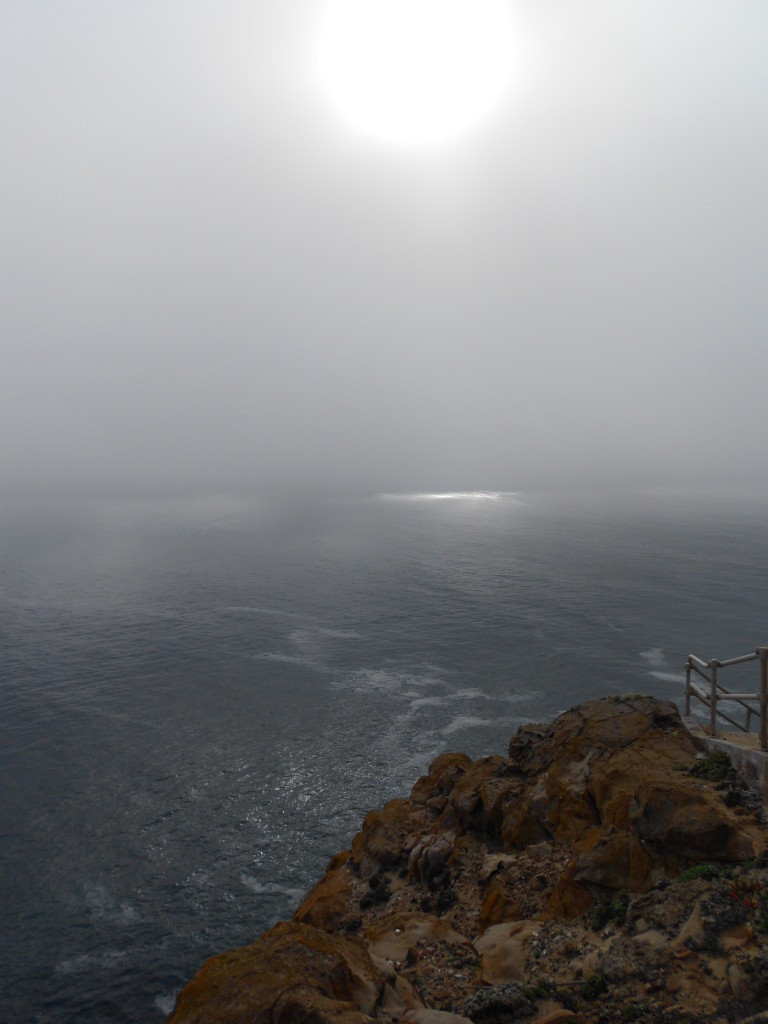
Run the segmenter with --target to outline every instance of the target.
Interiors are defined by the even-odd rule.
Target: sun
[[[512,30],[505,0],[329,0],[320,36],[319,69],[325,86],[347,120],[358,128],[385,139],[404,144],[425,145],[452,137],[481,116],[498,98],[509,81],[512,59]]]

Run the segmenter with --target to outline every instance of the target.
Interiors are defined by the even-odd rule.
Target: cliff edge
[[[181,992],[168,1024],[464,1024],[583,1022],[715,1022],[761,1020],[768,1005],[768,835],[762,801],[720,755],[707,759],[698,754],[673,704],[640,695],[588,702],[559,716],[552,724],[522,726],[510,743],[508,754],[472,760],[459,752],[440,755],[406,799],[394,800],[367,815],[350,849],[332,858],[325,875],[299,906],[291,922],[278,924],[246,948],[212,958]]]

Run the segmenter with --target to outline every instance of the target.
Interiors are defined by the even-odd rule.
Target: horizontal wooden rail
[[[718,667],[722,668],[753,661],[759,659],[759,654],[755,653],[748,654],[724,661],[718,661]]]
[[[717,737],[717,717],[744,732],[749,732],[753,716],[759,721],[759,741],[762,750],[768,750],[768,646],[757,646],[753,652],[726,660],[712,659],[705,661],[692,654],[688,656],[685,667],[686,679],[686,715],[690,715],[691,698],[696,698],[710,710],[710,736]],[[727,690],[718,677],[719,670],[760,660],[760,687],[758,692],[735,692]],[[746,713],[744,724],[739,723],[724,711],[721,705],[726,701],[737,703]],[[709,685],[706,689],[692,680],[693,673]]]
[[[748,700],[760,700],[760,693],[735,693],[730,691],[726,691],[723,693],[718,695],[718,700],[727,700],[741,702]]]
[[[702,660],[693,655],[688,655],[688,664],[694,667],[698,666],[699,668],[704,669],[708,669],[710,663]]]

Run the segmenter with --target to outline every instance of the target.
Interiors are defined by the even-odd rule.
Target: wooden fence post
[[[768,698],[768,647],[759,647],[761,680],[760,691],[760,746],[762,750],[768,749],[768,724],[767,720]]]
[[[686,717],[690,717],[691,709],[691,674],[692,670],[690,661],[690,657],[686,663],[686,696],[685,711]]]
[[[718,661],[713,659],[709,662],[709,666],[711,675],[711,711],[710,734],[712,738],[717,738],[717,725],[716,721],[717,709],[717,675]]]

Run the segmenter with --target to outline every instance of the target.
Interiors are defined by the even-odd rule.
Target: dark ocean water
[[[586,698],[638,690],[679,701],[686,653],[724,659],[767,641],[768,503],[647,494],[628,497],[558,495],[179,498],[0,505],[0,1016],[2,1022],[160,1022],[181,986],[208,955],[242,944],[291,911],[333,853],[347,845],[367,809],[403,793],[438,751],[502,752],[520,722],[546,719]]]

